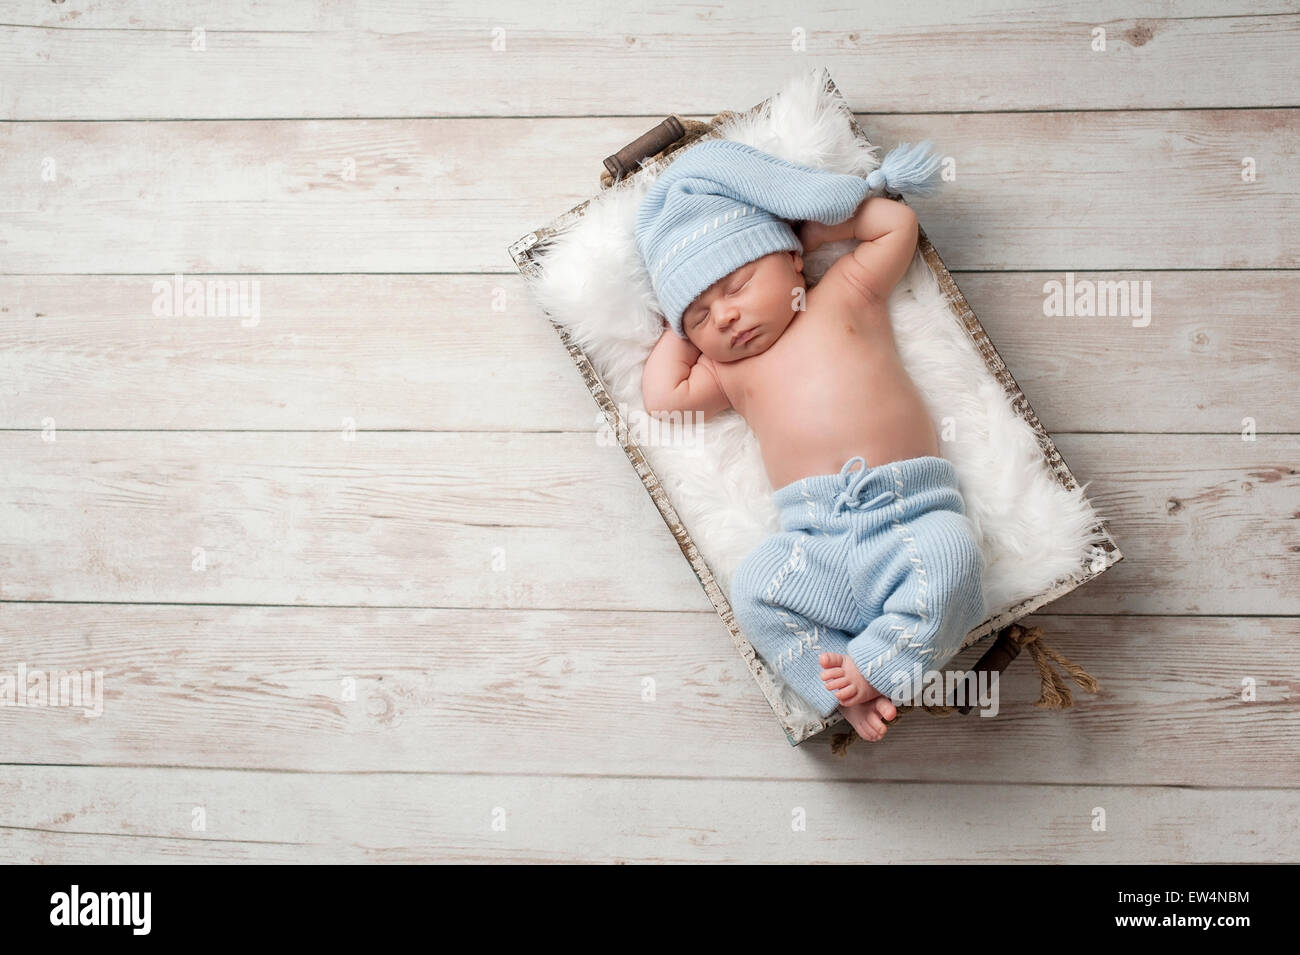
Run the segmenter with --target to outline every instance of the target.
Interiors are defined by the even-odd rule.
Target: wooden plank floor
[[[0,706],[0,862],[661,861],[1300,862],[1300,360],[1294,304],[1300,296],[1300,8],[1288,2],[1157,2],[801,5],[611,7],[589,0],[553,9],[516,1],[479,3],[1,3],[0,20],[0,677],[65,670],[102,674],[94,707]],[[505,252],[510,242],[596,192],[601,160],[673,111],[696,118],[750,106],[824,64],[875,142],[933,139],[958,172],[942,195],[915,203],[927,232],[1127,557],[1120,565],[1029,619],[1103,686],[1063,713],[1035,709],[1038,677],[1026,660],[1006,672],[996,718],[906,716],[881,745],[790,747],[622,451],[599,442],[597,409]],[[1149,281],[1150,316],[1045,316],[1045,282]],[[176,277],[256,285],[256,317],[167,315],[159,300]]]

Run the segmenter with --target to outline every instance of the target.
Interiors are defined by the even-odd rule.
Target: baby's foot
[[[882,694],[863,704],[849,706],[841,705],[840,710],[857,732],[860,737],[869,741],[877,741],[882,738],[887,729],[886,724],[892,722],[897,717],[897,709],[889,698]]]
[[[827,689],[834,694],[842,705],[856,705],[865,703],[881,695],[863,676],[850,655],[831,652],[822,652],[819,657],[819,661],[823,668],[821,677]]]
[[[849,654],[825,652],[818,657],[823,669],[821,676],[825,686],[840,700],[842,712],[862,738],[869,740],[879,740],[886,731],[885,723],[893,721],[897,715],[897,708],[891,701],[865,679]]]

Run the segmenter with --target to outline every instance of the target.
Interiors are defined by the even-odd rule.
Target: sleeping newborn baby
[[[695,411],[706,420],[730,408],[741,414],[759,442],[782,528],[745,557],[732,578],[730,601],[742,631],[767,663],[824,718],[839,708],[863,739],[879,740],[897,714],[895,703],[910,703],[925,671],[939,668],[958,652],[966,634],[988,615],[981,586],[984,559],[965,510],[953,464],[941,456],[933,420],[897,352],[887,308],[890,293],[911,264],[918,237],[916,214],[901,202],[866,193],[882,185],[923,194],[931,189],[937,159],[923,159],[924,147],[899,147],[866,179],[793,164],[735,141],[712,139],[688,148],[659,175],[637,212],[637,245],[669,324],[643,367],[643,396],[647,412]],[[845,238],[861,240],[853,251],[840,257],[811,289],[804,281],[802,253]]]

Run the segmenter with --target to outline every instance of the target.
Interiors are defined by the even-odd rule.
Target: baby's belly
[[[826,353],[820,367],[783,368],[770,389],[751,391],[741,412],[760,443],[765,465],[773,489],[807,476],[839,472],[846,460],[860,454],[872,468],[883,463],[939,453],[938,441],[931,418],[918,391],[890,342],[869,355],[855,349]]]

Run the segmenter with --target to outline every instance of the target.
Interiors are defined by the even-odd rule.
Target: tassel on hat
[[[896,193],[923,197],[935,194],[941,185],[940,167],[942,159],[929,153],[933,145],[929,140],[913,145],[904,142],[887,154],[880,167],[872,171],[866,178],[870,188],[875,189],[887,186]]]

